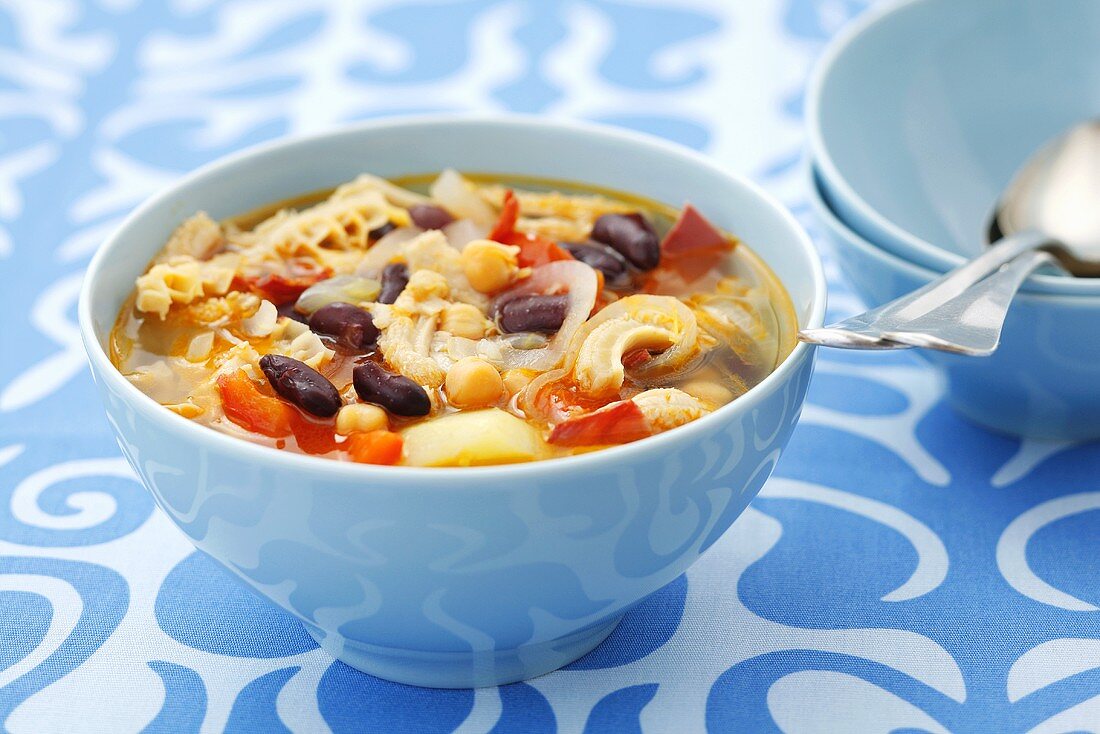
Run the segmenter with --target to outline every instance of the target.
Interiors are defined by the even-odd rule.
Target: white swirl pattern
[[[776,480],[768,485],[762,496],[773,498],[799,499],[817,502],[853,512],[868,518],[903,535],[912,545],[918,556],[917,568],[905,583],[882,597],[882,601],[893,602],[907,601],[931,592],[943,582],[948,572],[948,554],[941,540],[926,526],[905,513],[892,506],[845,492],[796,482]]]
[[[1046,502],[1022,514],[1007,527],[998,542],[996,551],[998,567],[1008,583],[1019,592],[1037,601],[1072,611],[1092,612],[1100,610],[1097,606],[1079,599],[1042,580],[1030,567],[1026,556],[1028,541],[1042,528],[1064,518],[1092,510],[1100,510],[1100,491],[1067,496]]]
[[[1097,447],[1009,440],[980,432],[949,413],[934,375],[909,356],[823,354],[802,423],[760,500],[681,578],[634,611],[601,648],[569,668],[524,684],[461,693],[427,692],[385,684],[332,663],[295,622],[261,605],[200,556],[141,490],[115,450],[85,372],[72,312],[83,262],[133,205],[179,174],[218,155],[279,134],[315,131],[342,121],[400,111],[504,109],[598,120],[646,130],[705,150],[723,163],[760,179],[800,215],[807,214],[800,169],[802,83],[823,42],[866,4],[863,0],[780,0],[734,4],[713,0],[624,3],[613,0],[418,0],[414,3],[308,0],[178,0],[164,5],[127,0],[0,2],[0,338],[6,359],[0,378],[0,729],[13,732],[262,731],[767,731],[1100,731],[1100,636],[1095,555]],[[212,521],[205,494],[167,503],[179,522],[247,538],[264,497]],[[730,474],[744,455],[732,446],[704,445],[699,467],[668,467],[667,482]],[[828,261],[833,317],[862,308]],[[692,506],[666,517],[663,538],[689,537],[699,520]],[[376,601],[365,588],[358,606],[333,606],[317,614],[353,618]],[[460,636],[484,635],[439,611],[439,623]],[[734,501],[726,489],[707,494],[716,508]],[[534,626],[553,622],[548,611],[533,609]],[[288,598],[296,588],[273,583]]]
[[[132,470],[124,459],[114,457],[107,459],[89,459],[56,464],[27,476],[15,488],[10,499],[13,516],[24,523],[44,528],[65,529],[82,529],[101,524],[115,514],[118,505],[110,494],[85,492],[68,495],[68,504],[78,512],[72,514],[56,515],[43,513],[38,503],[43,492],[56,483],[75,478],[109,476],[136,479]]]
[[[48,599],[53,612],[46,632],[33,652],[0,673],[0,687],[5,686],[36,667],[54,653],[73,631],[84,606],[78,593],[62,580],[26,574],[9,574],[0,577],[0,592],[21,592],[39,595]]]
[[[898,697],[853,676],[841,673],[820,671],[802,671],[787,675],[776,682],[768,692],[768,704],[780,729],[791,734],[826,734],[837,731],[860,732],[864,734],[889,734],[901,728],[916,729],[934,734],[947,734],[947,730],[918,708]],[[852,706],[852,701],[866,702],[870,705]]]

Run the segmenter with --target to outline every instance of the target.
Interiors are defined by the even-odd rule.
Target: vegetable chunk
[[[403,435],[405,442],[405,464],[417,466],[468,466],[513,463],[540,459],[546,454],[547,448],[539,432],[526,422],[498,408],[455,413],[405,429]]]
[[[223,409],[227,418],[245,429],[274,438],[285,437],[291,433],[291,409],[279,399],[262,394],[242,370],[235,373],[220,376],[217,381],[218,390],[222,399]]]
[[[584,446],[612,445],[632,442],[650,436],[653,432],[641,408],[634,401],[627,400],[614,403],[598,410],[566,421],[555,426],[549,439],[552,444],[571,447]]]
[[[670,230],[661,244],[662,253],[672,257],[708,251],[721,251],[729,248],[730,244],[727,238],[707,220],[690,204],[686,204],[679,218]]]
[[[370,432],[360,433],[354,433],[347,439],[347,448],[349,456],[354,462],[380,465],[392,465],[398,463],[401,457],[403,440],[399,434],[384,430],[375,430]]]

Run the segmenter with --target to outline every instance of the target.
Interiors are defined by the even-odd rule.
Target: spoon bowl
[[[1068,272],[1079,277],[1100,277],[1100,142],[1100,120],[1090,120],[1074,127],[1041,147],[1023,166],[1006,189],[991,217],[988,238],[990,243],[1029,230],[1039,231],[1052,240],[1044,247],[1057,257]]]

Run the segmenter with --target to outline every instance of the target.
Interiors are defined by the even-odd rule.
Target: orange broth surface
[[[143,392],[185,418],[253,443],[345,461],[423,466],[469,466],[550,459],[604,448],[671,430],[733,401],[772,372],[793,350],[797,321],[789,296],[772,272],[753,251],[730,234],[685,226],[670,236],[684,211],[628,194],[568,182],[481,174],[455,175],[460,187],[440,188],[435,174],[391,180],[359,179],[335,190],[307,194],[217,223],[201,215],[185,222],[137,282],[110,335],[110,355],[115,366]],[[661,244],[659,264],[646,270],[625,258],[623,272],[590,268],[561,243],[586,242],[603,254],[617,244],[591,241],[600,218],[640,214]],[[544,331],[502,333],[501,305],[516,297],[513,291],[539,299],[557,297],[584,311],[570,334]],[[369,314],[379,333],[376,342],[349,347],[344,337],[310,328],[311,294],[353,305]],[[332,416],[309,410],[307,398],[275,383],[262,362],[266,354],[325,379],[339,397]],[[422,415],[358,389],[353,375],[367,362],[424,392],[431,407]],[[377,302],[386,265],[403,264],[410,283],[390,305]],[[418,231],[413,216],[421,206],[442,207],[456,220],[442,230]],[[572,299],[593,283],[593,299],[577,306]],[[534,289],[552,270],[569,276]]]

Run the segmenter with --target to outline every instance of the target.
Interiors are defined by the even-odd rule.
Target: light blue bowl
[[[990,210],[1016,170],[1044,142],[1076,123],[1100,114],[1100,4],[1094,0],[909,0],[873,9],[846,29],[828,48],[811,79],[806,114],[812,158],[842,220],[871,242],[912,262],[944,273],[982,250]],[[1024,286],[1033,292],[1100,295],[1100,279],[1077,279],[1054,275],[1037,275]]]
[[[946,376],[948,401],[959,413],[992,430],[1029,437],[1072,440],[1100,438],[1100,341],[1092,337],[1100,320],[1100,297],[1021,294],[1014,300],[1006,320],[1000,346],[993,356],[982,358],[960,356],[925,350],[916,351]],[[813,208],[853,288],[872,308],[926,285],[939,274],[904,260],[862,238],[839,220],[821,186],[820,176],[811,174],[808,184]]]
[[[436,171],[444,167],[585,181],[677,204],[687,199],[754,247],[789,287],[802,325],[820,325],[825,303],[824,278],[813,245],[790,215],[752,185],[688,150],[659,140],[609,128],[520,118],[435,117],[378,121],[314,137],[275,142],[206,166],[140,207],[101,248],[90,266],[78,308],[82,333],[95,379],[123,452],[168,516],[204,551],[261,594],[300,619],[325,650],[358,669],[395,681],[435,687],[485,686],[534,677],[571,662],[601,643],[628,609],[678,576],[729,527],[769,476],[798,418],[812,369],[813,351],[803,344],[766,380],[733,403],[691,424],[640,442],[572,458],[522,465],[461,469],[371,467],[282,452],[229,437],[177,416],[138,391],[115,370],[103,349],[109,330],[137,275],[182,219],[200,208],[219,218],[348,180],[364,170],[385,176]]]

